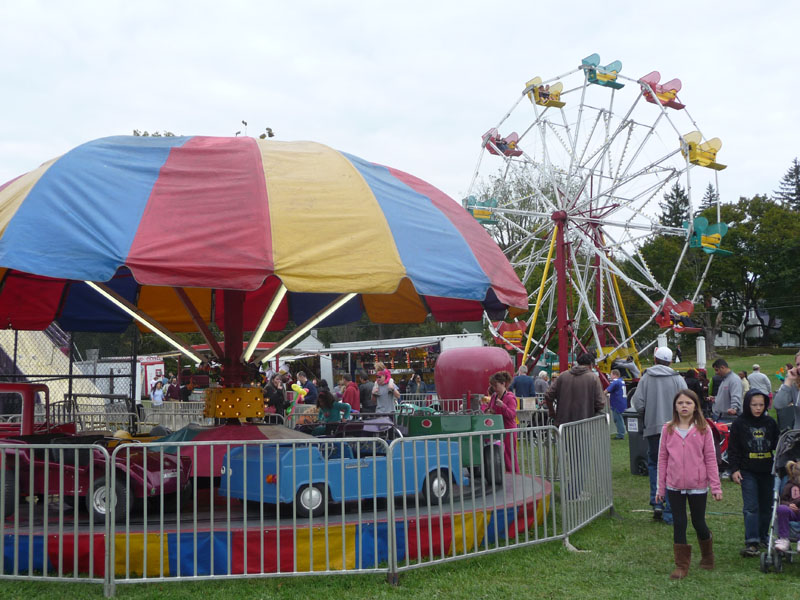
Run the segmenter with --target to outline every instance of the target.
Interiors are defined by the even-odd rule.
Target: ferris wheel
[[[705,137],[678,95],[682,84],[677,78],[662,83],[658,71],[634,78],[623,75],[620,60],[602,66],[598,54],[592,54],[571,71],[549,79],[534,76],[496,126],[483,133],[480,155],[464,205],[491,230],[530,292],[531,320],[544,322],[544,333],[532,341],[543,349],[557,333],[560,367],[569,363],[569,355],[592,347],[600,359],[629,357],[639,363],[634,338],[655,319],[662,326],[688,330],[676,316],[690,312],[723,234],[724,225],[703,225],[665,226],[660,223],[660,201],[677,183],[689,198],[689,212],[693,215],[708,184],[719,190],[718,174],[726,166],[717,162],[720,139]],[[655,235],[679,236],[685,242],[671,276],[657,280],[639,249]],[[693,297],[678,303],[670,293],[681,264],[692,246],[702,247],[709,256]],[[652,315],[634,331],[626,315],[622,290],[626,288],[652,309]]]

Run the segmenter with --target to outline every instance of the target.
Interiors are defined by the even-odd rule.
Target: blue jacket
[[[625,388],[623,378],[617,378],[610,383],[606,391],[608,392],[612,409],[620,413],[624,412],[627,407],[627,400],[625,396]]]
[[[533,397],[535,394],[533,377],[526,375],[518,375],[514,377],[509,389],[511,391],[518,397]]]
[[[308,392],[303,400],[304,404],[312,404],[316,405],[317,403],[318,392],[316,387],[309,378],[304,384],[301,384],[303,388],[307,389]]]

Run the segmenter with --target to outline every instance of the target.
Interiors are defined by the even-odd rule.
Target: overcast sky
[[[723,201],[773,191],[798,151],[800,84],[797,67],[800,2],[659,2],[426,1],[158,2],[46,2],[0,0],[0,183],[84,142],[109,135],[130,134],[133,129],[167,130],[186,135],[232,135],[248,121],[247,134],[256,136],[270,126],[281,140],[313,140],[420,176],[459,200],[467,190],[478,157],[481,134],[497,123],[533,75],[554,76],[574,69],[585,56],[598,51],[604,63],[620,58],[625,76],[639,77],[653,70],[683,80],[682,98],[705,135],[723,139],[718,160],[730,166],[719,178]]]

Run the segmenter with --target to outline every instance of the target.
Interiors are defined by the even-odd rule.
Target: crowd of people
[[[687,541],[689,513],[701,552],[700,568],[714,569],[713,535],[705,520],[708,493],[717,501],[722,499],[721,479],[727,476],[741,487],[745,537],[742,557],[757,556],[768,540],[773,503],[772,467],[779,433],[800,421],[800,351],[795,357],[795,364],[787,364],[785,380],[773,396],[772,382],[756,363],[750,372],[734,372],[723,357],[713,361],[713,378],[709,381],[704,370],[690,369],[680,374],[671,367],[677,356],[666,346],[654,351],[654,365],[642,373],[631,399],[631,406],[644,417],[642,434],[647,444],[647,460],[653,518],[673,525],[674,580],[687,577],[693,547]],[[516,430],[518,398],[540,397],[556,427],[600,414],[608,404],[617,430],[612,439],[624,439],[626,433],[622,413],[627,409],[627,396],[621,370],[613,368],[605,391],[594,365],[594,355],[588,352],[579,355],[573,368],[551,378],[544,369],[534,378],[523,364],[513,377],[504,370],[490,375],[488,392],[481,401],[481,411],[502,416],[504,429]],[[376,363],[374,380],[363,370],[341,376],[333,390],[324,379],[309,378],[302,370],[292,376],[288,369],[263,374],[265,410],[285,416],[292,403],[291,388],[304,391],[297,395],[303,403],[317,405],[317,432],[324,433],[326,425],[347,420],[352,413],[392,413],[403,390],[383,363]],[[776,549],[789,550],[789,523],[800,520],[800,485],[789,482],[784,490],[777,511],[778,537]],[[154,407],[171,400],[186,400],[192,393],[192,383],[179,387],[172,373],[154,378],[150,391]],[[730,472],[720,474],[710,421],[729,426],[728,459]],[[519,472],[516,432],[510,431],[503,438],[505,471]],[[402,382],[407,393],[424,393],[427,388],[419,373]],[[777,423],[767,412],[773,400],[779,416]],[[572,480],[565,482],[567,494],[576,489]]]

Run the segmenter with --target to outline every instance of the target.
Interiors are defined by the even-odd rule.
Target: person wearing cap
[[[658,347],[654,354],[655,365],[644,371],[632,398],[632,405],[639,414],[644,413],[644,427],[643,436],[648,444],[648,471],[650,483],[650,503],[653,508],[653,518],[671,524],[672,520],[671,509],[667,498],[663,502],[656,502],[658,457],[661,434],[663,424],[673,419],[673,400],[678,392],[688,388],[685,379],[670,367],[673,357],[672,351],[667,347]]]
[[[721,377],[720,383],[714,387],[714,396],[709,398],[712,402],[712,418],[715,422],[726,423],[732,423],[741,412],[742,408],[743,389],[741,381],[738,375],[732,371],[724,359],[719,358],[711,365],[716,374]]]
[[[771,399],[772,391],[772,385],[769,377],[760,371],[760,364],[752,364],[752,372],[747,377],[752,391],[758,390],[769,396]]]

